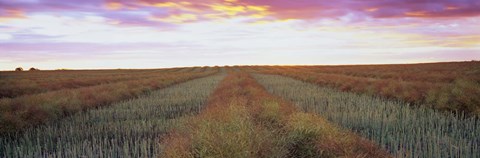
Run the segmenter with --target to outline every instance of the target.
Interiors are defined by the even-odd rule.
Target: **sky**
[[[480,0],[275,0],[72,0],[0,0],[0,70],[12,70],[18,67],[48,69],[68,68],[73,69],[148,68],[227,65],[318,65],[411,63],[480,60]]]

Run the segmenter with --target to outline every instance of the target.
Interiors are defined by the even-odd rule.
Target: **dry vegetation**
[[[90,158],[97,157],[156,157],[160,155],[159,144],[162,135],[166,134],[179,120],[183,115],[192,115],[197,113],[201,110],[207,99],[218,83],[223,79],[224,75],[213,75],[207,77],[196,79],[152,92],[147,95],[141,97],[119,102],[112,105],[77,113],[60,121],[50,123],[44,126],[40,126],[36,128],[30,128],[20,133],[13,133],[5,137],[0,137],[0,157],[11,158],[24,158],[29,157],[33,158],[48,157],[86,157]]]
[[[20,96],[40,93],[55,90],[68,89],[112,83],[123,81],[136,80],[156,77],[165,75],[168,73],[182,73],[190,71],[198,71],[207,67],[198,67],[193,68],[178,68],[162,69],[140,70],[80,70],[44,71],[22,72],[0,72],[0,98],[12,98]]]
[[[240,73],[234,73],[226,77],[209,99],[207,107],[197,116],[191,118],[171,133],[169,137],[164,140],[164,157],[383,157],[389,157],[387,152],[368,141],[350,132],[340,129],[317,115],[298,111],[294,106],[271,95],[248,74]]]
[[[414,107],[409,107],[406,102],[385,99],[381,97],[375,97],[365,94],[358,94],[350,92],[344,92],[331,88],[318,86],[290,78],[276,75],[262,75],[258,74],[254,77],[270,92],[291,101],[303,109],[304,111],[317,113],[335,124],[340,125],[362,135],[367,138],[376,142],[390,151],[396,157],[433,157],[437,158],[446,157],[480,157],[480,121],[476,117],[469,118],[459,115],[439,112],[430,108]]]
[[[51,120],[56,120],[76,112],[87,109],[110,104],[114,102],[138,96],[146,92],[182,82],[196,78],[207,76],[218,72],[218,68],[190,68],[191,70],[184,72],[173,73],[173,72],[156,75],[152,77],[134,79],[121,82],[115,82],[107,84],[102,84],[94,86],[90,86],[71,89],[64,89],[13,98],[6,98],[0,99],[0,133],[10,132],[36,125],[43,124]],[[73,76],[81,75],[81,73]]]
[[[442,63],[420,64],[392,65],[365,65],[343,66],[274,66],[252,67],[246,67],[244,68],[252,72],[282,75],[323,86],[329,86],[344,91],[363,93],[380,96],[391,99],[397,99],[418,105],[426,106],[443,111],[460,112],[478,116],[480,112],[480,79],[480,62],[473,62]]]
[[[480,107],[480,62],[459,62],[423,64],[344,66],[294,66],[202,67],[142,70],[107,70],[0,72],[0,157],[296,157],[480,157],[480,123],[478,116]],[[225,78],[225,69],[230,72]],[[255,73],[253,77],[245,72]]]

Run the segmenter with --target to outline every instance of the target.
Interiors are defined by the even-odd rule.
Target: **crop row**
[[[171,73],[182,73],[181,71],[189,70],[193,72],[199,72],[203,71],[202,67],[195,67],[191,68],[166,69],[150,70],[117,70],[89,71],[54,71],[22,72],[0,72],[0,98],[12,98],[20,96],[41,93],[56,90],[77,88],[118,82],[122,81],[135,80],[157,77],[163,75],[168,75]]]
[[[77,113],[60,121],[49,123],[45,125],[27,129],[20,133],[12,133],[0,138],[0,157],[17,158],[60,157],[158,157],[161,152],[159,144],[161,137],[174,127],[175,124],[180,121],[182,116],[196,114],[201,110],[207,99],[218,83],[223,79],[224,75],[213,75],[207,77],[196,79],[155,91],[141,97],[116,103],[110,106],[105,106]]]
[[[177,73],[144,79],[127,81],[72,89],[68,89],[18,97],[12,99],[6,98],[0,100],[0,133],[10,132],[32,126],[46,123],[47,121],[56,120],[73,113],[87,109],[110,104],[114,102],[138,96],[146,92],[182,82],[196,78],[207,76],[218,72],[218,68],[211,68],[202,72]]]
[[[370,95],[347,92],[343,92],[338,90],[326,87],[322,87],[290,78],[276,75],[260,75],[255,75],[256,79],[272,93],[283,97],[301,107],[305,111],[318,113],[334,123],[357,132],[365,137],[375,141],[387,149],[397,157],[480,157],[480,123],[477,118],[464,118],[464,116],[438,112],[438,111],[428,108],[413,108],[408,106],[406,102],[387,100],[381,97],[373,97]]]
[[[381,79],[391,79],[407,81],[424,82],[450,83],[459,78],[463,78],[467,80],[472,80],[480,82],[480,62],[453,62],[451,63],[437,63],[419,64],[375,65],[356,65],[334,66],[298,66],[298,68],[302,68],[309,71],[320,73],[339,74],[359,77],[363,77]]]
[[[390,99],[396,99],[405,101],[417,105],[427,106],[438,110],[465,113],[475,116],[480,115],[480,87],[480,83],[474,80],[470,80],[466,78],[456,78],[453,83],[410,81],[406,81],[390,78],[386,79],[378,78],[360,77],[341,74],[329,73],[320,73],[296,67],[256,67],[248,69],[261,73],[282,75],[323,86],[333,87],[343,91],[362,93],[381,96]]]
[[[121,75],[143,74],[147,73],[164,72],[186,72],[194,70],[196,71],[201,70],[208,69],[208,67],[181,67],[177,68],[172,68],[150,69],[115,69],[93,70],[53,70],[31,71],[26,72],[6,71],[0,71],[0,78],[5,79],[46,79],[53,78],[51,79],[66,78],[90,77],[114,76]]]
[[[336,127],[317,115],[298,111],[294,106],[271,95],[248,74],[240,73],[232,73],[223,80],[209,99],[206,108],[198,115],[187,119],[173,131],[162,141],[163,157],[170,157],[383,157],[389,157],[388,153],[374,144],[354,134]]]

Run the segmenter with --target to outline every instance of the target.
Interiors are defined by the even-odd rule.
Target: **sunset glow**
[[[80,1],[68,0],[0,0],[0,70],[12,70],[17,66],[45,69],[70,68],[75,69],[110,68],[148,68],[214,65],[258,65],[353,64],[405,63],[471,60],[480,60],[480,0],[441,0],[433,1],[389,0],[385,1],[367,0],[362,1],[348,0],[329,1],[311,0],[198,0],[191,1],[163,0],[84,0]]]

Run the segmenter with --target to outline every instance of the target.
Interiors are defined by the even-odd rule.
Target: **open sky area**
[[[453,61],[474,60],[480,59],[480,0],[308,0],[194,0],[190,1],[176,0],[0,0],[0,70],[12,70],[16,67],[48,69],[68,68],[74,69],[121,68],[149,68],[215,65],[285,65],[370,64],[406,63]]]

